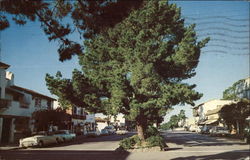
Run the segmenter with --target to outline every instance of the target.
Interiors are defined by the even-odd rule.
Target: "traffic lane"
[[[136,152],[130,153],[126,159],[127,160],[141,160],[139,159],[146,160],[210,160],[214,159],[233,160],[247,160],[248,154],[247,150],[240,150],[225,152],[218,152],[220,151],[214,152],[207,152],[205,151],[201,152],[191,151],[187,151],[180,149],[176,149],[174,150],[167,151],[161,152]]]
[[[179,156],[175,158],[171,158],[171,160],[208,160],[215,159],[232,160],[248,160],[250,158],[249,149],[244,149],[246,150],[237,150],[221,152],[219,151],[210,151],[212,152],[204,151],[199,151],[201,152],[194,151],[192,152],[188,151],[187,154],[183,154],[183,152],[179,152]]]
[[[222,146],[243,145],[243,146],[246,145],[243,141],[236,139],[229,138],[225,137],[212,137],[208,135],[199,134],[192,132],[183,131],[179,131],[177,132],[166,132],[163,134],[165,138],[167,143],[172,143],[178,145],[191,146],[189,147],[200,146]]]
[[[91,150],[85,151],[65,150],[56,151],[50,150],[23,150],[17,150],[13,151],[0,151],[0,159],[3,160],[71,160],[69,159],[76,160],[122,160],[126,160],[129,154],[129,152],[118,153],[114,151],[96,151]]]
[[[53,145],[47,146],[40,148],[35,148],[37,147],[31,148],[27,148],[22,150],[87,150],[106,151],[112,151],[119,147],[119,141],[123,139],[131,136],[135,134],[133,133],[129,133],[125,135],[115,135],[117,134],[112,135],[95,137],[91,137],[79,138],[71,142],[69,142]]]
[[[164,134],[167,143],[170,148],[169,152],[168,150],[168,155],[169,159],[175,159],[173,160],[180,159],[203,159],[244,159],[250,155],[249,145],[243,143],[242,141],[235,139],[220,137],[211,137],[207,135],[204,135],[191,132],[181,131],[183,132],[177,131],[173,132],[165,132]]]

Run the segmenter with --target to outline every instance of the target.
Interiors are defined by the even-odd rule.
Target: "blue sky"
[[[195,103],[198,104],[211,99],[221,98],[224,90],[238,80],[249,77],[249,2],[243,1],[175,1],[170,3],[175,3],[182,8],[182,15],[186,20],[186,24],[195,23],[199,40],[210,35],[211,40],[206,47],[202,49],[202,54],[200,58],[200,63],[196,69],[197,75],[185,82],[192,84],[197,84],[196,90],[204,94],[202,98]],[[46,73],[54,75],[59,70],[62,72],[64,77],[70,78],[72,70],[79,67],[77,57],[63,63],[58,60],[57,50],[58,46],[57,42],[49,42],[46,36],[40,28],[40,24],[36,22],[30,23],[20,27],[12,23],[11,27],[1,32],[1,61],[12,66],[8,69],[15,74],[15,84],[19,86],[31,89],[46,95],[52,96],[46,87],[44,78]],[[168,116],[178,113],[180,109],[186,109],[187,116],[191,116],[191,106],[175,106],[175,110],[171,112]]]

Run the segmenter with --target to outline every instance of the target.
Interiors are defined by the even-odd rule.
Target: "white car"
[[[53,133],[48,133],[44,131],[42,131],[35,134],[35,135],[31,137],[27,137],[19,140],[19,146],[22,147],[28,147],[37,146],[41,147],[52,144],[56,144],[60,142],[60,141],[59,137],[52,134]]]
[[[124,129],[116,131],[116,134],[121,135],[127,134],[129,132],[126,130],[122,130]]]
[[[201,133],[201,132],[203,128],[203,126],[197,126],[196,130],[195,131],[195,132],[200,133]]]
[[[72,133],[68,130],[59,130],[55,132],[54,131],[54,135],[59,137],[60,142],[64,142],[74,140],[76,138],[76,134],[74,133]]]
[[[224,127],[215,126],[210,129],[210,134],[213,135],[229,135],[230,133],[228,129]]]
[[[197,132],[196,131],[198,127],[199,126],[194,125],[190,125],[189,130],[189,131],[193,132]]]

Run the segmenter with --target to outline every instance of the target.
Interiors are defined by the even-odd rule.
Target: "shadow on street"
[[[78,144],[76,145],[87,143],[96,142],[100,142],[115,141],[119,141],[123,139],[131,136],[135,134],[133,133],[129,133],[125,135],[110,135],[106,136],[92,137],[76,137],[78,138],[74,140],[69,142],[65,142],[60,144],[56,144],[55,146],[55,144],[48,146],[42,147],[45,148],[53,148],[66,146],[73,145]]]
[[[209,160],[216,159],[231,160],[244,159],[248,157],[249,155],[250,157],[249,152],[249,150],[240,150],[236,151],[233,151],[221,153],[211,155],[199,156],[191,156],[176,158],[170,160],[198,160],[196,159],[203,160]]]
[[[186,132],[184,133],[165,133],[164,138],[165,136],[166,142],[167,143],[173,143],[178,145],[182,145],[191,147],[196,146],[217,146],[234,145],[245,145],[244,143],[237,141],[229,142],[231,141],[225,141],[225,137],[213,137],[206,135],[202,135],[190,132],[191,133]],[[229,138],[228,140],[230,140]]]
[[[129,156],[129,152],[124,152],[120,153],[113,151],[96,151],[92,150],[84,151],[64,150],[56,151],[47,150],[43,150],[37,151],[38,150],[26,151],[22,151],[18,150],[20,151],[9,151],[1,152],[0,150],[0,160],[125,160]]]

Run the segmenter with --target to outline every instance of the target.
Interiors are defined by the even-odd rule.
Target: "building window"
[[[35,98],[35,107],[41,107],[41,99],[37,98]]]
[[[77,108],[75,107],[73,107],[73,114],[77,114]]]
[[[81,115],[84,115],[84,112],[82,107],[81,110]]]
[[[47,108],[50,109],[51,107],[51,101],[49,100],[47,100]]]

